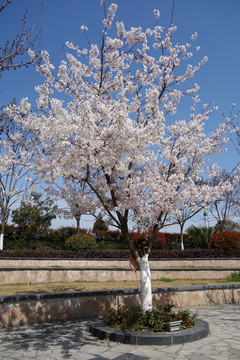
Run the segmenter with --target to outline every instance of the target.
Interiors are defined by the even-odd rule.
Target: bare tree
[[[232,191],[226,191],[222,199],[219,199],[212,202],[209,207],[209,211],[211,215],[217,223],[218,230],[221,231],[226,230],[226,226],[230,223],[228,221],[239,220],[240,216],[240,185],[238,181],[233,187]],[[224,170],[213,182],[218,183],[226,179],[234,178],[235,175],[230,174]]]
[[[181,209],[181,214],[180,216],[176,218],[176,222],[180,227],[181,248],[183,251],[184,249],[184,228],[186,221],[192,218],[202,210],[202,207],[197,208],[191,207],[188,208],[184,209]]]

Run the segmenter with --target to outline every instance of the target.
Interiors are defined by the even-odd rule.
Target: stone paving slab
[[[0,360],[99,360],[152,360],[156,359],[169,360],[173,359],[182,360],[240,360],[240,304],[222,305],[191,308],[192,311],[197,312],[199,318],[205,320],[209,323],[210,333],[206,338],[190,343],[168,346],[145,346],[127,345],[98,340],[88,332],[89,320],[80,321],[76,320],[72,321],[38,324],[27,326],[23,326],[0,329]]]

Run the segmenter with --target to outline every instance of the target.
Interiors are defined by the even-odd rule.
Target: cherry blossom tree
[[[37,47],[40,48],[40,38],[41,28],[36,32],[36,27],[37,19],[41,6],[34,21],[30,28],[27,28],[26,24],[27,20],[27,9],[25,12],[21,20],[21,27],[19,33],[11,40],[9,39],[2,43],[0,47],[0,78],[4,72],[13,69],[15,70],[23,67],[27,67],[33,64],[39,64],[41,59],[40,50],[36,52],[34,57],[30,58],[26,56],[29,48],[33,49]],[[10,0],[6,0],[0,4],[0,14],[7,9],[11,2]]]
[[[37,69],[45,78],[44,83],[36,88],[39,94],[37,101],[38,111],[34,111],[27,98],[22,99],[20,106],[10,106],[7,111],[25,128],[32,131],[39,144],[38,151],[35,155],[35,165],[42,178],[54,179],[62,176],[70,181],[82,181],[85,185],[85,194],[95,202],[95,206],[105,213],[122,233],[123,238],[140,269],[141,287],[141,304],[143,311],[152,309],[151,277],[148,259],[156,233],[163,227],[168,214],[175,217],[180,216],[179,203],[192,204],[196,209],[200,200],[203,204],[220,197],[232,185],[227,181],[220,182],[214,186],[210,186],[198,179],[216,177],[219,171],[218,166],[208,163],[210,156],[223,151],[226,142],[230,119],[226,119],[216,130],[207,136],[204,131],[205,124],[215,108],[204,108],[198,112],[198,85],[196,84],[187,89],[184,83],[193,76],[206,61],[206,57],[195,65],[190,64],[190,59],[199,48],[192,46],[198,34],[192,35],[191,40],[185,45],[173,44],[173,37],[176,27],[172,26],[166,30],[158,24],[160,12],[154,9],[156,25],[151,29],[144,30],[140,27],[127,30],[122,22],[116,22],[116,33],[114,22],[117,5],[111,4],[104,18],[101,45],[90,44],[89,48],[82,48],[69,42],[67,60],[63,60],[56,76],[47,52],[42,52],[43,64]],[[193,98],[193,105],[188,119],[174,120],[180,101],[189,96]],[[130,221],[147,236],[141,250],[134,245],[130,232]],[[82,26],[82,31],[87,35],[87,26]],[[35,54],[30,50],[30,55],[34,58]],[[101,1],[105,11],[105,2]]]

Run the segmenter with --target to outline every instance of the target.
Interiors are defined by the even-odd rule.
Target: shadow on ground
[[[36,324],[29,326],[10,327],[0,330],[0,343],[4,344],[5,348],[16,351],[47,351],[53,347],[58,347],[61,351],[61,355],[63,359],[71,359],[72,355],[68,350],[80,349],[83,344],[83,337],[84,339],[84,345],[96,344],[96,338],[94,337],[86,331],[87,327],[88,321],[81,322],[76,320],[74,321],[57,322],[41,324]]]

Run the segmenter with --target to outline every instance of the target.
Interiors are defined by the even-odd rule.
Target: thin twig
[[[171,17],[171,21],[170,25],[173,25],[174,9],[175,9],[175,0],[173,0],[172,10]]]
[[[8,0],[5,2],[6,3],[2,5],[0,9],[0,12],[2,12],[7,5],[11,3],[11,0]]]

